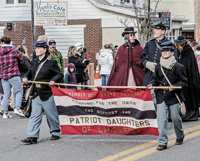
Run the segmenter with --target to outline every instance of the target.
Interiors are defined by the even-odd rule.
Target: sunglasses
[[[129,36],[134,37],[136,35],[134,34],[129,34]]]

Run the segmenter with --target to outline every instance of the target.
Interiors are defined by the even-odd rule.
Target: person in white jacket
[[[113,62],[113,57],[112,46],[109,44],[105,44],[104,47],[106,49],[102,49],[98,52],[100,52],[99,63],[100,66],[101,64],[100,76],[101,74],[102,82],[102,86],[106,86],[108,81],[109,76],[112,68]],[[104,90],[106,89],[101,89]]]

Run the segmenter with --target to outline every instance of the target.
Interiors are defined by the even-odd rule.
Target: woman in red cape
[[[129,28],[125,28],[123,34],[122,32],[122,36],[126,38],[124,38],[126,43],[125,43],[118,49],[109,78],[107,85],[108,86],[140,86],[142,85],[145,73],[144,68],[142,64],[140,56],[141,56],[143,49],[140,44],[138,40],[135,39],[135,34],[136,32],[133,27],[127,27]],[[115,88],[114,88],[112,89],[106,89],[109,90],[120,90]]]

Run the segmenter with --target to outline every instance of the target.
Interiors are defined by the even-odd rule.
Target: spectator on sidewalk
[[[90,62],[87,58],[86,50],[86,46],[85,48],[82,43],[78,43],[76,44],[75,45],[76,49],[77,47],[77,57],[80,59],[81,63],[84,59],[85,60],[86,66],[85,70],[84,68],[83,77],[83,83],[81,84],[85,85],[89,85],[89,78],[88,69],[86,69]],[[88,90],[91,88],[86,87],[83,89]],[[84,48],[84,52],[83,50]]]
[[[16,49],[19,50],[19,51],[21,54],[23,58],[23,62],[25,63],[22,64],[18,64],[18,65],[21,75],[22,78],[24,74],[28,71],[30,64],[30,62],[26,46],[21,44],[22,45],[18,45]],[[16,107],[16,91],[15,93],[14,88],[12,88],[11,96],[12,104],[12,108],[15,109]]]
[[[7,119],[12,117],[8,112],[8,105],[11,93],[11,88],[13,87],[16,93],[16,109],[14,109],[14,114],[25,117],[24,116],[24,115],[20,108],[21,108],[21,104],[23,95],[23,88],[19,69],[18,64],[23,64],[23,58],[19,51],[12,46],[10,44],[11,40],[10,37],[5,36],[1,38],[2,46],[0,49],[0,64],[1,76],[2,84],[4,92],[3,103],[3,109],[4,111],[3,118]]]
[[[77,84],[75,72],[75,68],[76,69],[74,64],[73,63],[69,63],[68,66],[68,71],[65,75],[64,83],[65,82],[67,84]],[[71,89],[77,89],[77,87],[71,86],[66,86],[66,88]]]
[[[57,61],[58,65],[60,68],[63,74],[64,74],[65,65],[63,57],[61,53],[61,52],[56,49],[56,44],[55,40],[50,40],[49,43],[50,53],[50,57],[55,60]]]
[[[196,51],[196,47],[198,46],[198,42],[194,41],[191,43],[191,46],[194,52]]]
[[[102,86],[106,86],[108,81],[109,77],[113,64],[113,57],[112,46],[109,44],[105,44],[104,47],[106,49],[102,49],[98,52],[100,53],[99,62],[98,62],[101,67],[100,73],[102,81]],[[103,90],[105,90],[104,88]]]
[[[83,60],[79,57],[81,56],[78,56],[77,52],[77,48],[75,46],[71,46],[70,48],[69,46],[68,55],[68,59],[69,57],[68,61],[69,63],[73,63],[75,65],[76,69],[76,73],[77,83],[85,84],[84,83],[84,73],[85,75],[84,71],[87,66],[86,59],[83,59]]]

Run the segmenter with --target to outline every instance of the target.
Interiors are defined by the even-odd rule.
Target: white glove
[[[154,73],[155,71],[155,66],[158,64],[156,63],[147,61],[146,64],[146,68],[147,68]]]

